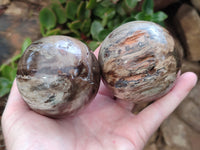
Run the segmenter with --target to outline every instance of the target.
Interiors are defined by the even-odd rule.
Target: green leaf
[[[111,30],[113,30],[120,25],[121,25],[122,21],[122,17],[119,16],[115,16],[113,19],[108,21],[107,27]]]
[[[99,46],[101,42],[96,41],[92,41],[88,43],[89,48],[93,51],[95,51],[98,46]]]
[[[64,24],[67,20],[66,14],[64,8],[58,3],[52,3],[51,5],[52,7],[52,9],[55,13],[57,18],[58,23],[60,24]]]
[[[69,35],[73,37],[78,38],[80,39],[81,35],[80,32],[74,29],[69,30],[72,32],[69,34]]]
[[[59,28],[55,28],[57,29],[54,29],[47,31],[46,35],[48,36],[55,35],[60,35],[61,33],[61,29]]]
[[[142,12],[146,13],[147,14],[152,15],[153,13],[154,5],[154,1],[152,0],[144,0],[143,4],[142,5]]]
[[[80,20],[76,20],[76,21],[71,22],[66,25],[71,29],[74,29],[75,30],[80,28],[82,23]]]
[[[88,33],[90,29],[91,23],[91,19],[85,19],[82,24],[80,28],[81,32],[86,33]]]
[[[108,21],[107,17],[104,17],[101,23],[104,28],[106,26]]]
[[[135,17],[131,16],[132,17],[125,18],[122,23],[126,23],[131,21],[135,21],[136,20]]]
[[[104,14],[104,16],[102,22],[103,27],[105,27],[107,24],[108,20],[110,20],[115,16],[116,12],[114,8],[111,8],[107,10]]]
[[[1,72],[7,65],[6,64],[2,64],[0,67],[0,74],[1,76]]]
[[[137,12],[132,12],[130,16],[133,17],[134,17],[139,13]]]
[[[120,4],[116,6],[116,10],[119,15],[121,16],[125,16],[126,14],[126,12],[122,6],[121,7],[122,4],[120,2]]]
[[[112,19],[115,15],[116,14],[116,10],[114,8],[104,7],[100,5],[98,5],[97,8],[95,8],[94,12],[93,12],[95,16],[96,16],[102,19],[102,23],[104,27],[106,25],[108,20]]]
[[[19,59],[21,59],[19,58],[23,55],[22,54],[18,54],[18,55],[12,57],[11,60],[11,64],[12,64],[18,60]]]
[[[62,4],[66,3],[67,0],[59,0],[61,4]]]
[[[51,10],[48,8],[44,8],[40,11],[39,16],[40,23],[43,25],[41,26],[43,26],[49,30],[50,29],[54,28],[56,24],[56,17],[52,10]]]
[[[40,31],[43,37],[47,36],[46,35],[45,28],[41,23],[40,26]]]
[[[139,12],[135,17],[136,20],[140,20],[151,21],[152,18],[151,15],[149,15],[144,12]]]
[[[111,8],[107,10],[104,15],[109,19],[111,19],[115,16],[116,12],[114,8]]]
[[[74,20],[77,12],[78,4],[74,1],[68,1],[66,7],[66,17],[69,19]]]
[[[85,9],[84,18],[83,16],[82,20],[85,19],[90,19],[91,17],[91,13],[93,12],[89,9]]]
[[[104,7],[100,5],[96,5],[98,6],[94,9],[93,14],[98,17],[102,19],[104,18],[104,14],[108,11],[109,7]]]
[[[21,54],[23,54],[25,50],[29,47],[32,42],[30,38],[26,38],[23,43],[22,46],[21,50]]]
[[[100,2],[100,5],[104,7],[109,8],[114,7],[116,5],[110,0],[104,0]]]
[[[11,86],[12,86],[12,82],[7,79],[8,78],[0,77],[0,97],[2,97],[10,92]]]
[[[105,29],[101,31],[100,32],[98,35],[98,41],[103,41],[106,37],[112,30],[106,29]]]
[[[95,0],[89,0],[86,6],[87,9],[91,9],[95,8],[96,4],[97,6],[97,1]]]
[[[132,9],[136,7],[135,6],[137,5],[138,0],[125,0],[127,6]]]
[[[119,0],[110,0],[113,2],[111,3],[117,4]]]
[[[165,20],[165,18],[166,20],[168,16],[166,16],[168,15],[161,11],[158,12],[154,13],[152,17],[152,21],[155,22],[161,22]]]
[[[129,16],[134,10],[134,8],[131,8],[127,5],[126,0],[124,0],[121,2],[121,6],[119,7],[122,7],[126,13],[126,16]]]
[[[86,8],[86,2],[82,1],[81,2],[78,7],[77,13],[77,17],[80,19],[84,19],[86,15],[89,15],[90,14],[88,9],[87,11]]]
[[[70,32],[71,34],[71,31],[67,29],[63,29],[65,30],[61,30],[60,33],[60,34],[65,35],[69,34]]]
[[[158,24],[164,27],[165,29],[166,27],[165,22],[163,21],[159,22],[155,22]]]
[[[15,79],[17,68],[14,68],[8,65],[6,65],[3,69],[2,71],[1,69],[1,76],[6,78],[10,80],[11,81],[13,81]]]
[[[93,21],[91,27],[90,31],[93,38],[93,39],[98,40],[98,35],[103,29],[103,28],[102,24],[98,21]]]

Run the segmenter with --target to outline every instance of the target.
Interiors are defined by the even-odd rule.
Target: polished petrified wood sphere
[[[103,80],[105,84],[113,93],[117,98],[131,101],[135,102],[146,101],[150,101],[158,98],[162,96],[168,92],[173,86],[180,68],[181,64],[180,57],[173,38],[166,29],[156,24],[151,22],[141,21],[134,21],[122,25],[109,34],[103,42],[99,53],[99,57],[100,67],[102,71]]]
[[[96,58],[86,45],[80,41],[70,37],[64,36],[49,36],[51,37],[46,37],[32,43],[27,49],[20,60],[18,65],[17,78],[17,85],[20,93],[27,104],[35,111],[41,114],[52,117],[60,117],[67,114],[71,114],[90,102],[94,97],[98,91],[100,79],[99,67],[98,62]]]

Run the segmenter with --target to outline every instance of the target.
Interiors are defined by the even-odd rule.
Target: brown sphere
[[[70,115],[72,114],[90,102],[95,96],[98,90],[100,81],[100,73],[98,61],[92,52],[88,48],[85,44],[80,41],[70,37],[64,36],[50,36],[41,39],[32,43],[27,49],[24,53],[20,60],[18,64],[17,77],[17,85],[20,93],[25,101],[30,107],[30,108],[39,113],[51,117],[61,117],[65,115]]]
[[[98,59],[99,61],[104,83],[113,93],[117,98],[135,102],[135,103],[143,101],[151,101],[159,98],[167,93],[172,88],[177,77],[177,75],[181,66],[181,62],[180,57],[173,38],[166,29],[154,23],[145,21],[134,21],[122,25],[109,34],[103,42],[101,46]]]

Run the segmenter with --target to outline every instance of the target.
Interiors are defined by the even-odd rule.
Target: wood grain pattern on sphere
[[[72,114],[88,103],[93,99],[97,92],[99,87],[100,78],[100,74],[99,65],[97,60],[95,56],[91,53],[86,45],[76,39],[65,36],[49,36],[32,43],[25,52],[20,60],[18,65],[17,76],[17,82],[18,88],[23,98],[32,109],[41,114],[46,115],[52,117],[57,117],[68,114]]]
[[[156,24],[151,22],[141,21],[133,21],[125,24],[119,27],[109,34],[103,42],[100,50],[98,59],[100,63],[100,67],[102,71],[103,79],[105,84],[113,93],[118,98],[127,100],[135,102],[146,101],[150,101],[158,98],[162,96],[168,92],[172,88],[177,77],[177,75],[181,66],[181,62],[178,51],[176,48],[174,40],[167,30],[160,26]]]

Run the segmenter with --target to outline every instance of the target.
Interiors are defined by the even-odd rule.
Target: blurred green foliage
[[[164,20],[168,17],[165,13],[161,11],[155,13],[153,9],[154,8],[154,4],[153,0],[144,0],[142,5],[142,9],[139,13],[135,7],[136,7],[139,1],[140,0],[84,0],[86,1],[78,0],[52,0],[50,5],[46,7],[41,10],[39,15],[41,32],[43,36],[56,35],[66,35],[74,37],[86,42],[89,47],[93,50],[100,44],[111,31],[122,24],[130,21],[141,20],[151,21],[159,24],[164,25]]]
[[[13,57],[8,61],[10,62],[5,63],[0,66],[0,97],[2,97],[10,92],[11,87],[14,80],[16,76],[17,68],[17,62],[21,57],[26,49],[31,43],[31,39],[30,38],[26,38],[23,44],[22,45],[21,51],[20,54],[17,55]]]

